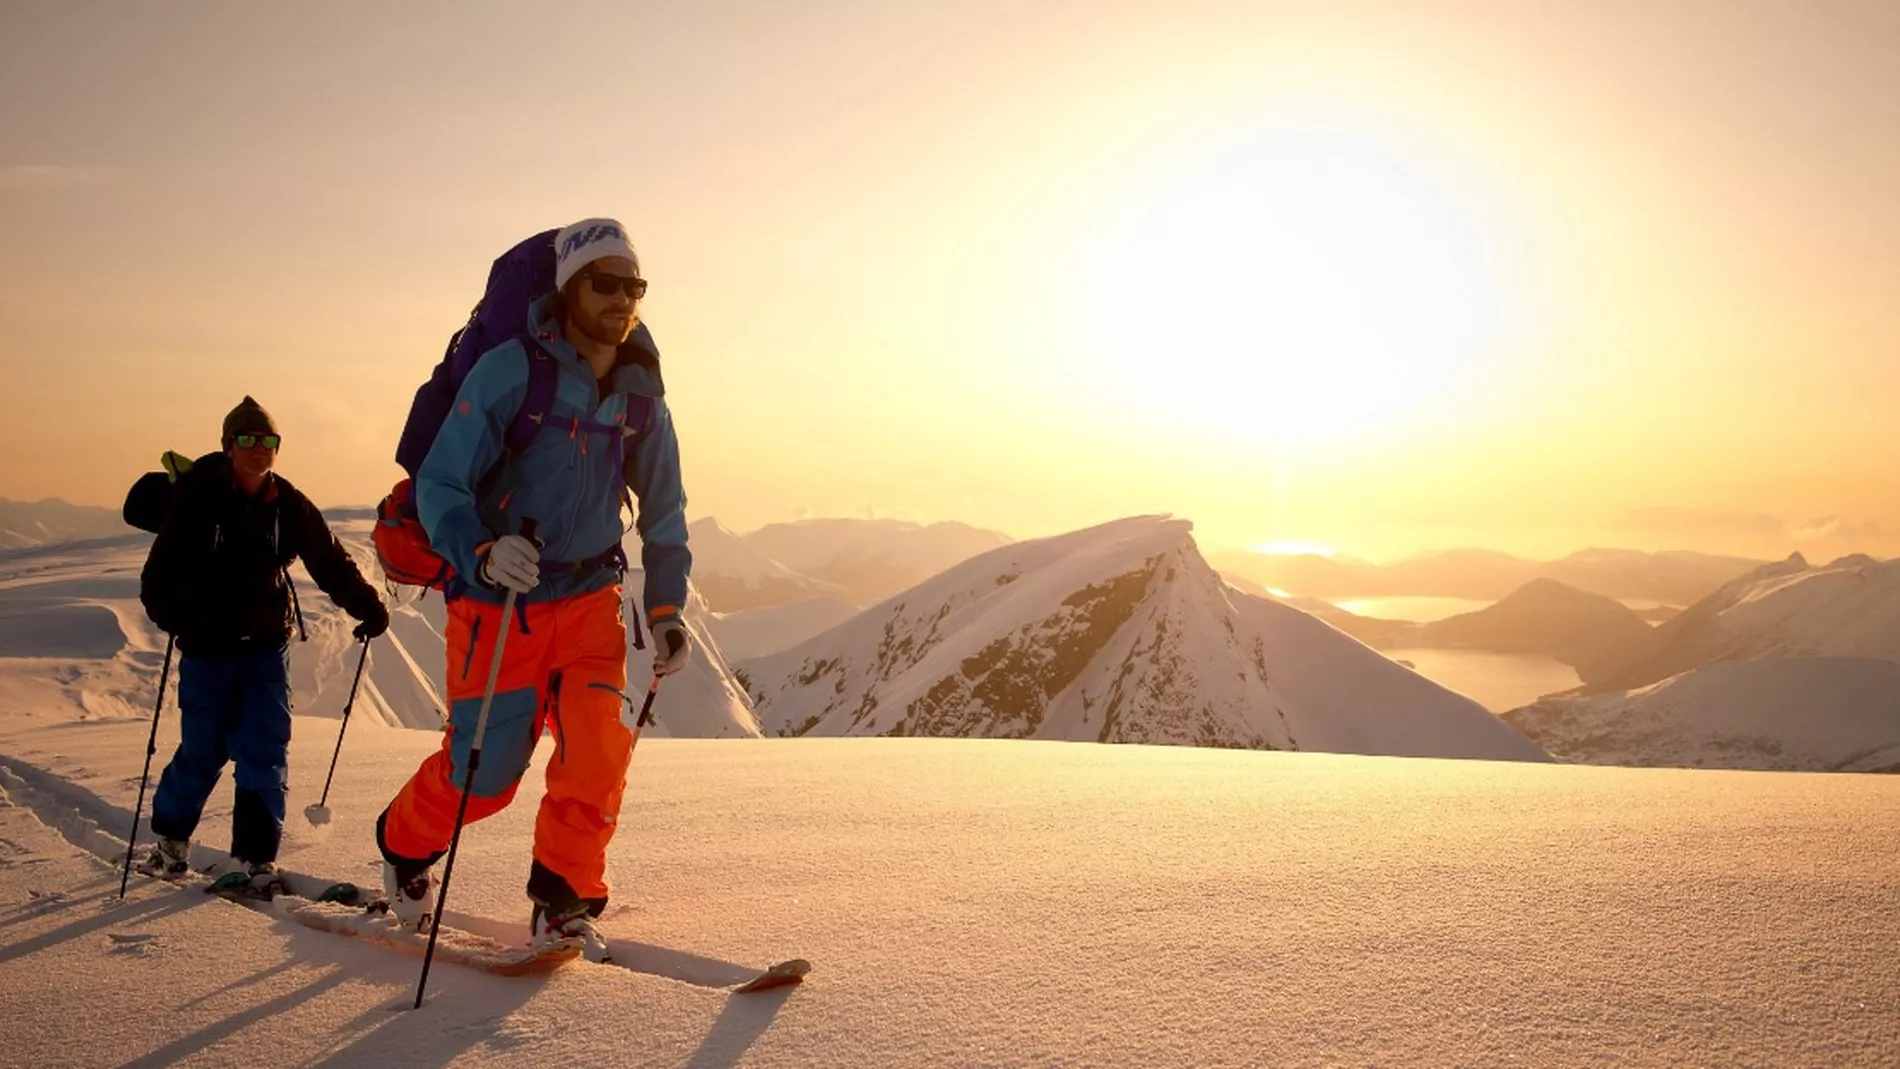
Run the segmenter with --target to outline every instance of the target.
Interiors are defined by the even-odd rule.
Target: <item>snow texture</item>
[[[438,963],[423,1010],[412,1012],[416,959],[143,880],[119,903],[117,866],[146,736],[144,722],[61,723],[50,702],[0,728],[0,1019],[8,1064],[24,1066],[466,1066],[1177,1066],[1892,1066],[1900,1056],[1900,859],[1900,780],[981,740],[977,739],[642,740],[610,866],[617,895],[601,922],[628,968],[571,965],[547,979],[501,979]],[[373,816],[432,743],[423,732],[353,727],[327,830],[292,823],[283,862],[295,874],[374,879]],[[457,922],[506,939],[525,932],[524,882],[540,778],[531,773],[513,807],[465,833],[449,907]],[[291,812],[310,800],[330,740],[323,721],[298,719]],[[756,997],[727,993],[753,970],[794,955],[816,963],[804,986]],[[228,829],[228,792],[219,792],[194,860],[214,861]]]

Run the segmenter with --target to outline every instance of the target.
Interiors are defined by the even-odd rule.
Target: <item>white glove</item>
[[[537,586],[539,575],[539,549],[533,541],[520,535],[504,535],[491,546],[480,568],[480,578],[487,584],[524,594]]]
[[[689,634],[679,620],[675,618],[665,620],[652,626],[652,634],[655,650],[654,672],[658,676],[668,676],[686,667],[691,655],[691,643]]]

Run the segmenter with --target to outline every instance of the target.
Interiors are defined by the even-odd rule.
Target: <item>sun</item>
[[[1088,343],[1128,385],[1130,401],[1152,412],[1158,406],[1172,429],[1251,435],[1293,446],[1398,431],[1468,384],[1484,353],[1512,322],[1510,278],[1498,265],[1494,238],[1472,193],[1401,141],[1389,144],[1367,132],[1328,124],[1282,125],[1257,130],[1193,167],[1179,167],[1087,237],[1075,286],[1075,322],[1088,324]]]

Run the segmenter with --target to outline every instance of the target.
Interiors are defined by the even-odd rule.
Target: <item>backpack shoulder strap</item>
[[[552,357],[530,336],[523,334],[515,339],[523,348],[527,363],[527,385],[522,401],[504,434],[502,451],[478,483],[477,494],[485,494],[513,457],[525,449],[542,427],[552,409],[558,383],[558,369]]]
[[[644,434],[650,429],[653,419],[655,404],[652,397],[641,394],[627,394],[625,425],[629,436],[636,438]]]
[[[513,455],[525,448],[539,430],[552,408],[558,383],[558,369],[553,359],[533,337],[523,334],[516,339],[522,345],[527,362],[527,386],[523,401],[504,436],[504,455]]]

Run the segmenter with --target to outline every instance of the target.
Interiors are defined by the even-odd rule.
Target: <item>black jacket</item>
[[[180,650],[195,655],[216,655],[282,647],[292,634],[293,600],[286,567],[300,557],[316,585],[359,622],[384,612],[381,599],[331,532],[318,509],[291,484],[273,473],[259,496],[246,495],[235,484],[228,457],[213,453],[200,460],[176,483],[168,515],[150,551],[141,576],[141,600],[152,622],[177,637]]]

